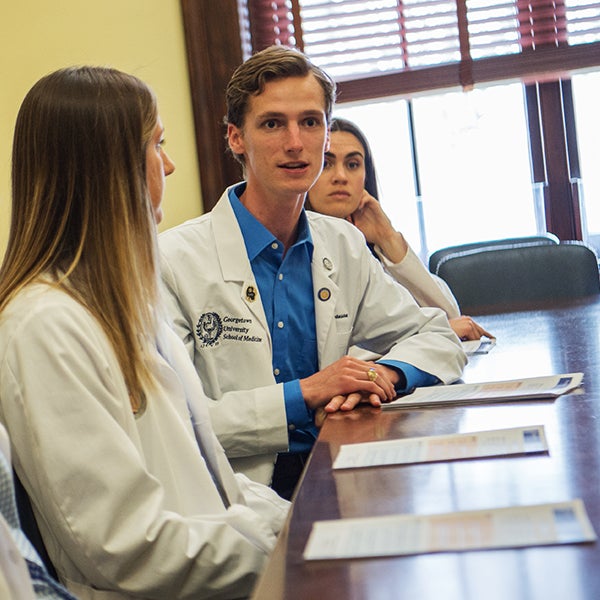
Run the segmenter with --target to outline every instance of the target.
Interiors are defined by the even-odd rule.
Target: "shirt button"
[[[271,245],[272,249],[276,250],[279,247],[277,242],[273,242]]]
[[[276,367],[273,371],[274,375],[277,376],[280,374],[280,370],[277,368]]]
[[[281,321],[280,320],[277,324],[277,326],[280,330],[281,329],[284,327],[284,323]]]
[[[291,422],[288,426],[288,428],[290,431],[294,431],[296,428],[296,426],[292,423]]]
[[[284,276],[281,272],[278,276],[278,278],[280,281],[283,280]]]

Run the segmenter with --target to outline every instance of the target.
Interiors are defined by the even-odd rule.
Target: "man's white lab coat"
[[[288,431],[282,384],[276,383],[273,371],[271,340],[257,285],[247,255],[242,235],[226,191],[211,212],[162,233],[159,237],[162,276],[166,289],[167,305],[176,331],[186,345],[210,399],[209,409],[215,430],[234,468],[263,483],[269,483],[276,453],[288,449]],[[435,308],[420,308],[406,289],[392,280],[370,252],[361,233],[349,222],[307,211],[314,248],[312,268],[319,367],[323,368],[347,354],[351,346],[360,345],[389,359],[407,362],[447,383],[460,378],[466,357],[442,310]]]

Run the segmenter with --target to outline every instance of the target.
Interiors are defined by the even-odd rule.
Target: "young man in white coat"
[[[271,486],[285,497],[290,497],[317,434],[314,411],[351,410],[362,401],[377,406],[417,386],[451,382],[459,378],[467,359],[442,310],[419,308],[408,292],[390,279],[370,253],[361,234],[348,222],[303,211],[306,193],[321,173],[335,91],[333,80],[298,51],[276,45],[254,55],[236,70],[227,88],[227,136],[230,149],[243,166],[245,181],[227,189],[211,212],[163,233],[160,238],[162,275],[175,328],[186,345],[209,397],[213,425],[234,469]],[[353,344],[383,356],[375,364],[346,355]]]

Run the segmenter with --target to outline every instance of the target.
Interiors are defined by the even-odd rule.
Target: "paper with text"
[[[499,508],[432,515],[400,515],[315,522],[304,551],[304,559],[309,560],[342,559],[390,556],[452,551],[500,548],[512,548],[544,545],[577,543],[595,541],[596,535],[587,515],[584,504],[580,499],[566,502]]]
[[[461,342],[463,349],[467,355],[481,354],[485,354],[489,353],[491,349],[495,346],[496,342],[496,338],[481,338],[477,340],[467,340]]]
[[[548,450],[544,426],[531,426],[485,431],[379,441],[342,445],[333,465],[333,469],[343,469],[398,464],[405,464],[507,455],[541,452]]]
[[[416,388],[412,393],[382,405],[382,410],[389,410],[421,406],[458,405],[477,403],[491,403],[508,401],[552,399],[576,389],[581,385],[583,378],[583,373],[569,373],[558,375],[503,381],[463,384],[440,385]]]

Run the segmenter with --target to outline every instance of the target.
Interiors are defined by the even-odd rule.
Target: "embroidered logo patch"
[[[216,312],[209,312],[201,315],[196,325],[196,334],[204,344],[211,346],[215,344],[221,335],[223,328],[221,317]]]

